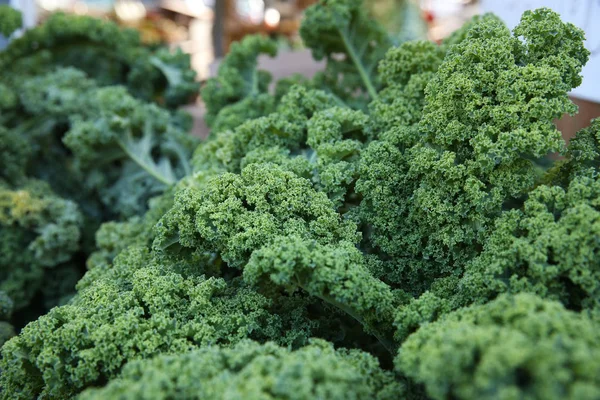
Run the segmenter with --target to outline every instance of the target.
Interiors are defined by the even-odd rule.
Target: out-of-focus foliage
[[[2,341],[13,332],[8,323],[18,329],[56,305],[64,304],[75,291],[75,285],[85,271],[85,260],[94,249],[93,241],[96,230],[103,221],[129,218],[144,214],[151,198],[161,194],[190,172],[189,159],[197,141],[182,130],[182,114],[168,110],[187,102],[198,89],[188,56],[163,49],[151,50],[140,44],[137,32],[122,29],[112,23],[93,18],[56,14],[39,26],[23,33],[0,52],[0,210],[1,253],[0,258],[0,292],[10,300],[12,312],[2,312]],[[7,35],[20,26],[20,13],[4,5],[0,10],[0,33]]]
[[[156,105],[135,99],[121,86],[100,87],[79,70],[70,68],[61,68],[43,75],[33,77],[15,86],[21,103],[19,108],[4,114],[5,124],[9,127],[7,140],[19,140],[23,137],[27,138],[33,151],[26,166],[28,173],[48,181],[61,195],[76,199],[90,219],[100,221],[117,216],[139,215],[147,209],[146,200],[164,190],[165,185],[171,185],[189,172],[188,158],[197,141],[179,129],[173,115]]]
[[[172,108],[188,102],[198,89],[198,85],[195,81],[195,74],[190,68],[189,57],[184,55],[179,51],[171,53],[161,49],[154,51],[141,45],[138,32],[130,29],[123,29],[111,22],[86,16],[79,16],[57,13],[52,15],[40,26],[27,30],[22,36],[14,40],[0,54],[0,68],[3,72],[2,81],[9,80],[18,81],[32,75],[38,75],[62,67],[74,67],[83,71],[102,85],[124,84],[134,96],[146,101],[155,101]],[[9,18],[11,12],[0,12],[3,21]]]
[[[413,40],[422,40],[426,38],[427,34],[427,24],[421,16],[422,12],[420,2],[413,0],[372,0],[365,3],[373,18],[380,22],[388,33],[389,32],[394,44],[398,45],[403,42]]]
[[[71,299],[30,323],[1,347],[0,399],[199,398],[304,399],[322,398],[378,399],[596,399],[600,396],[599,209],[600,204],[598,122],[579,133],[567,150],[553,120],[576,109],[566,94],[581,82],[580,72],[590,53],[583,47],[584,33],[546,8],[527,12],[512,33],[493,15],[478,16],[440,44],[414,40],[397,46],[380,25],[371,20],[359,1],[321,0],[307,10],[301,33],[316,58],[326,60],[325,71],[312,79],[292,77],[276,82],[257,66],[259,55],[274,55],[276,46],[266,38],[252,37],[236,44],[202,92],[212,133],[198,145],[183,133],[186,118],[160,107],[168,99],[178,104],[187,89],[185,60],[142,49],[139,61],[96,72],[82,61],[83,72],[51,58],[57,33],[48,42],[49,57],[23,47],[23,72],[38,57],[48,57],[48,68],[20,80],[0,82],[0,161],[10,165],[1,174],[8,227],[15,261],[4,271],[27,272],[32,258],[54,277],[68,276],[65,268],[87,255],[87,270]],[[0,288],[0,341],[14,335],[12,323],[27,291],[11,293],[4,282]],[[154,98],[139,80],[152,69],[174,84]],[[80,234],[62,233],[59,241],[37,243],[51,224]],[[85,219],[69,225],[59,205],[72,204]],[[52,300],[65,290],[58,284],[41,285],[39,294]],[[135,40],[119,30],[126,60]],[[58,196],[41,190],[32,176],[49,181]],[[16,207],[20,192],[33,193],[30,200]],[[548,156],[558,150],[566,157],[554,163]],[[39,204],[40,212],[12,212]]]
[[[313,56],[316,60],[327,59],[327,64],[324,72],[319,74],[316,79],[318,84],[335,94],[350,105],[362,107],[370,100],[377,98],[377,93],[380,83],[377,73],[377,65],[391,45],[390,37],[380,24],[370,18],[360,1],[348,0],[330,0],[320,2],[318,6],[311,7],[306,10],[300,33],[306,46],[311,49]]]
[[[25,168],[31,156],[31,144],[21,136],[12,135],[10,131],[0,125],[0,165],[2,165],[2,169],[0,169],[0,180],[10,184],[18,184],[27,178]]]
[[[22,180],[18,186],[12,186],[0,180],[0,280],[0,322],[0,343],[13,333],[8,324],[20,327],[39,312],[63,303],[74,293],[74,285],[82,274],[76,260],[80,260],[80,245],[83,227],[83,220],[76,204],[53,193],[47,183],[36,180]]]
[[[4,291],[0,291],[0,347],[10,338],[15,335],[15,331],[13,326],[9,322],[11,318],[13,310],[14,304],[11,298]]]
[[[52,268],[69,261],[74,253],[78,250],[82,220],[75,203],[61,198],[53,194],[46,183],[37,181],[29,181],[15,189],[0,184],[0,230],[2,237],[0,263],[3,267],[0,271],[0,289],[11,297],[16,309],[26,306],[31,299],[43,286],[48,284],[44,271],[47,268]]]
[[[590,126],[579,131],[576,136],[570,142],[565,159],[559,162],[550,170],[545,178],[545,183],[554,184],[566,188],[574,178],[584,175],[595,177],[597,172],[600,167],[600,119],[591,120]]]
[[[22,26],[22,16],[20,12],[7,5],[0,5],[0,35],[8,37]]]

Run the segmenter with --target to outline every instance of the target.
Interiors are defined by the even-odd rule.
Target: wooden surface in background
[[[589,126],[591,120],[600,116],[600,104],[572,97],[571,99],[579,108],[579,113],[574,116],[564,115],[561,119],[556,121],[556,125],[563,135],[563,136],[567,142],[580,130],[588,126]]]

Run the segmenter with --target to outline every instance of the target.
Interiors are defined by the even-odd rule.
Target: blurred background
[[[139,29],[145,42],[149,44],[161,43],[173,48],[178,47],[190,55],[199,80],[204,81],[216,72],[220,60],[227,52],[231,44],[250,34],[268,35],[277,41],[281,50],[275,59],[260,58],[260,66],[279,78],[296,73],[311,76],[324,65],[313,60],[309,52],[303,48],[299,33],[300,23],[304,9],[312,4],[315,0],[0,0],[0,4],[9,4],[23,12],[26,27],[35,25],[56,11],[95,16],[113,20],[122,25]],[[426,39],[438,41],[450,34],[473,16],[487,11],[496,12],[511,28],[515,26],[524,10],[547,6],[560,13],[563,19],[575,24],[586,31],[588,49],[592,50],[592,57],[584,71],[584,84],[572,93],[573,100],[580,106],[580,114],[573,118],[563,118],[557,123],[567,139],[579,129],[587,125],[590,119],[600,115],[600,81],[594,78],[600,71],[600,30],[594,22],[600,15],[600,2],[589,0],[366,0],[373,16],[381,21],[398,43],[414,39]],[[195,132],[201,136],[207,134],[201,120],[202,108],[200,99],[188,109],[198,121]],[[6,38],[0,38],[0,49],[6,42]]]

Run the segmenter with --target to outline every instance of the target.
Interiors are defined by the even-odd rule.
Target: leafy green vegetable
[[[62,302],[62,297],[72,294],[76,280],[81,276],[81,268],[72,263],[80,249],[83,220],[77,206],[74,202],[59,197],[53,193],[46,183],[33,180],[25,180],[17,187],[12,187],[0,181],[0,233],[3,239],[0,245],[0,292],[9,298],[12,309],[21,313],[27,313],[27,309],[35,297],[40,297],[46,309]],[[71,283],[71,287],[57,292],[50,289],[53,283],[61,281]],[[10,317],[11,312],[5,312],[4,318]]]
[[[270,73],[257,69],[258,57],[261,53],[275,57],[277,49],[276,44],[267,38],[256,36],[249,36],[240,42],[232,44],[230,52],[226,58],[219,66],[217,77],[208,80],[201,93],[202,97],[205,102],[207,111],[205,116],[207,124],[216,132],[230,128],[234,128],[246,120],[268,114],[272,109],[273,105],[267,92],[271,77]]]
[[[594,178],[582,176],[572,180],[567,190],[558,187],[540,186],[530,193],[523,210],[507,212],[496,223],[495,230],[486,244],[484,252],[467,267],[464,276],[459,284],[460,296],[467,298],[462,302],[482,302],[502,292],[535,292],[545,297],[561,300],[569,309],[600,308],[600,265],[597,260],[600,249],[598,239],[600,235],[600,214],[597,201],[600,197],[600,183]]]
[[[77,199],[86,213],[92,218],[102,220],[107,218],[102,214],[128,216],[143,213],[148,199],[190,172],[188,157],[197,141],[179,129],[170,113],[154,104],[144,103],[134,98],[121,86],[100,87],[78,70],[71,68],[64,68],[26,80],[19,86],[21,109],[12,115],[16,124],[6,133],[13,138],[24,135],[35,145],[26,168],[34,175],[50,182],[61,195]],[[70,172],[66,180],[57,174],[65,170]],[[22,118],[24,110],[28,118],[25,122],[17,122],[17,118]],[[100,204],[92,197],[100,197]],[[13,125],[10,120],[7,125]]]
[[[0,347],[9,339],[15,335],[14,327],[7,321],[11,319],[14,304],[11,298],[4,291],[0,291]]]
[[[199,88],[195,80],[195,73],[191,70],[189,57],[179,52],[172,54],[161,49],[154,53],[141,45],[139,35],[136,31],[129,29],[121,29],[115,24],[96,18],[55,13],[39,26],[28,30],[20,37],[14,40],[0,54],[0,68],[3,72],[2,81],[10,79],[14,81],[27,76],[37,75],[53,70],[57,67],[74,67],[83,71],[102,85],[123,84],[137,97],[147,101],[157,100],[171,107],[176,107],[187,102]]]
[[[578,83],[576,79],[589,53],[582,46],[583,33],[572,25],[562,23],[557,15],[545,9],[525,14],[515,30],[515,35],[523,35],[523,42],[511,33],[495,16],[487,15],[472,25],[462,41],[452,46],[425,90],[425,104],[417,127],[397,125],[379,141],[372,143],[364,159],[363,176],[357,184],[357,189],[365,198],[364,218],[372,228],[371,243],[392,259],[390,270],[410,271],[411,281],[400,275],[395,281],[412,291],[426,289],[432,279],[460,273],[465,263],[478,254],[494,226],[494,221],[505,208],[517,208],[540,177],[535,160],[562,149],[565,144],[552,121],[564,113],[573,112],[577,109],[567,96],[568,90]],[[553,27],[558,39],[546,42],[548,23]],[[545,43],[546,52],[540,52],[533,43]],[[422,59],[429,65],[432,61],[430,56]]]
[[[195,85],[185,56],[139,47],[137,36],[97,21],[60,15],[11,44],[0,59],[16,61],[0,79],[0,162],[8,165],[0,173],[0,342],[0,399],[200,398],[301,399],[323,398],[380,399],[597,399],[600,395],[600,268],[599,121],[580,132],[567,149],[553,122],[563,114],[577,112],[567,93],[581,82],[581,70],[589,56],[582,32],[546,8],[526,12],[512,33],[493,15],[478,16],[439,44],[419,40],[394,46],[385,31],[369,18],[360,1],[320,0],[308,9],[300,33],[316,58],[325,60],[325,70],[311,79],[292,77],[276,82],[257,66],[260,55],[275,55],[276,45],[264,37],[248,37],[236,45],[201,91],[212,133],[199,143],[184,133],[189,121],[182,113],[168,110],[183,102]],[[57,45],[60,38],[78,40],[82,60],[71,62],[75,48]],[[100,39],[115,34],[117,54]],[[40,41],[40,52],[31,52],[31,40]],[[558,151],[566,157],[555,161],[548,155]],[[86,257],[84,277],[71,272],[81,270]],[[69,297],[75,279],[77,292]]]
[[[285,399],[311,399],[316,398],[339,399],[364,399],[368,398],[387,399],[397,398],[403,388],[399,383],[395,382],[391,373],[382,371],[373,357],[355,350],[334,350],[330,343],[320,340],[313,340],[309,345],[293,352],[270,343],[260,345],[254,342],[244,341],[231,348],[211,347],[173,356],[162,356],[146,362],[135,362],[127,365],[120,380],[114,381],[103,389],[86,391],[78,398],[85,400],[110,398],[137,399],[165,399],[175,397],[194,399],[216,399],[229,398],[262,399],[270,398]]]
[[[40,395],[52,398],[68,398],[91,385],[97,385],[118,375],[122,366],[128,361],[164,353],[183,353],[197,347],[221,344],[233,344],[244,338],[260,340],[276,340],[283,344],[295,341],[298,335],[306,336],[307,322],[302,320],[302,311],[280,316],[275,311],[285,307],[253,290],[238,279],[228,282],[221,278],[208,278],[179,273],[173,270],[163,270],[159,261],[143,248],[131,247],[118,256],[111,268],[80,285],[78,295],[67,305],[56,308],[28,325],[17,338],[5,344],[1,364],[3,393],[14,393],[15,398],[26,399]],[[202,273],[201,259],[188,267]],[[28,375],[34,370],[45,372],[34,376]],[[42,343],[33,337],[46,337]]]
[[[323,1],[307,9],[300,33],[304,42],[311,50],[314,58],[319,60],[327,58],[327,67],[322,77],[323,81],[332,91],[343,99],[351,99],[357,95],[353,92],[359,90],[365,94],[361,97],[372,100],[376,98],[379,82],[377,75],[377,64],[391,45],[391,40],[381,26],[369,18],[361,2],[350,0],[331,0]],[[344,55],[341,59],[337,56],[338,54]]]
[[[197,141],[180,129],[182,118],[154,103],[146,103],[133,95],[172,107],[185,103],[197,89],[194,72],[189,69],[189,57],[180,53],[173,54],[163,49],[152,51],[140,45],[137,32],[120,29],[114,24],[92,18],[55,14],[38,27],[27,31],[0,53],[0,164],[0,230],[2,237],[0,263],[0,289],[14,302],[14,313],[3,317],[18,329],[56,305],[64,304],[75,291],[75,285],[85,271],[85,260],[94,249],[94,233],[102,222],[117,218],[126,218],[145,213],[150,198],[162,193],[191,171],[189,157]],[[8,24],[17,12],[3,7],[0,11],[2,24]],[[132,80],[137,72],[150,90],[141,94],[142,86]],[[2,325],[3,341],[11,330]],[[131,83],[128,90],[123,86],[101,86]]]
[[[406,340],[399,351],[397,366],[404,373],[425,385],[428,395],[435,399],[459,398],[468,399],[526,398],[533,399],[594,399],[600,395],[599,332],[593,322],[584,316],[568,311],[559,303],[541,299],[530,294],[520,294],[513,296],[502,296],[484,305],[469,307],[448,315],[435,323],[424,326]]]
[[[22,26],[22,17],[21,13],[17,10],[7,5],[0,5],[0,34],[6,37],[8,37]]]

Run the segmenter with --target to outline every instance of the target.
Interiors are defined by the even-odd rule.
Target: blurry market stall
[[[260,34],[267,35],[276,40],[283,51],[303,48],[298,32],[303,11],[315,0],[5,0],[23,11],[29,26],[43,20],[51,13],[59,11],[103,17],[140,30],[144,41],[149,44],[160,43],[179,48],[192,56],[192,64],[202,81],[209,76],[211,63],[223,57],[232,43],[250,34]],[[372,14],[381,21],[398,42],[427,37],[427,31],[422,4],[415,0],[375,0],[369,3]]]
[[[231,44],[250,34],[266,35],[277,41],[279,49],[277,57],[273,58],[262,56],[259,60],[260,67],[272,73],[276,79],[298,73],[309,77],[324,67],[322,62],[314,61],[309,51],[304,50],[298,33],[303,11],[316,0],[2,0],[23,11],[26,28],[47,17],[51,13],[59,11],[98,16],[111,19],[125,26],[134,27],[141,32],[142,40],[150,45],[165,44],[172,48],[179,48],[191,55],[191,63],[201,82],[215,73],[223,56],[229,51]],[[372,0],[367,2],[371,13],[384,25],[397,44],[407,40],[426,39],[438,42],[452,33],[473,16],[486,11],[495,11],[511,25],[510,14],[519,15],[525,5],[517,1],[485,0]],[[579,96],[580,88],[573,93],[575,102],[581,107],[578,117],[561,119],[557,124],[568,138],[577,130],[588,124],[590,119],[600,115],[600,104],[588,95]],[[568,0],[537,0],[535,6],[567,7]],[[191,106],[189,110],[201,122],[203,112],[200,103]],[[206,135],[206,128],[199,125],[195,132],[201,135]],[[572,13],[577,7],[570,7],[562,13]],[[580,12],[581,15],[592,15],[592,12]],[[516,6],[519,12],[510,12]]]

